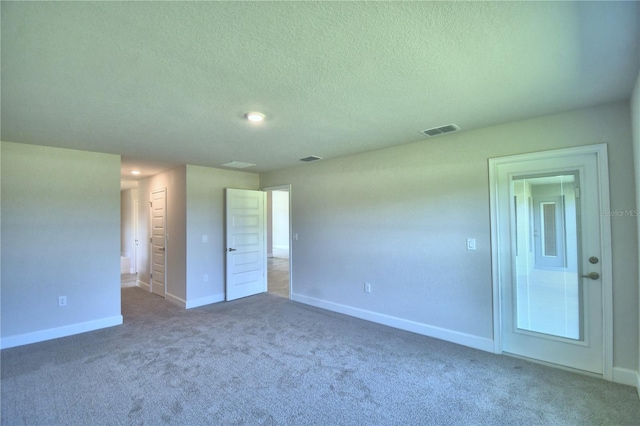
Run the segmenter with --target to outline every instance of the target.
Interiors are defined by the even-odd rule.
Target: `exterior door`
[[[610,375],[612,345],[610,329],[611,307],[611,265],[609,220],[603,213],[608,210],[608,176],[605,144],[590,147],[579,148],[490,160],[492,187],[492,210],[495,246],[494,277],[497,281],[500,351],[605,376]]]
[[[165,298],[166,256],[166,189],[152,191],[151,198],[151,217],[152,228],[151,232],[152,258],[152,292]]]
[[[266,242],[266,193],[259,191],[232,189],[227,188],[226,193],[226,300],[229,301],[267,291]]]

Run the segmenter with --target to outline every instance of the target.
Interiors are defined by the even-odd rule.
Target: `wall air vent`
[[[310,162],[320,160],[323,158],[318,156],[313,155],[312,156],[304,157],[306,158],[301,158],[300,161],[306,162]]]
[[[221,165],[224,167],[235,168],[241,169],[249,167],[255,166],[256,164],[242,162],[236,161],[232,161]]]
[[[449,124],[449,125],[442,126],[434,128],[427,129],[420,132],[421,133],[428,137],[432,137],[460,130],[460,129],[457,125],[453,124]]]

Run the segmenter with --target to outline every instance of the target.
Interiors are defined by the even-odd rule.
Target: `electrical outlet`
[[[59,307],[63,307],[67,305],[67,297],[65,296],[60,296],[59,299]]]
[[[364,286],[364,292],[367,293],[371,293],[371,284],[369,283],[365,283]]]
[[[207,243],[208,241],[208,237],[207,235],[203,235],[202,238],[203,243]]]

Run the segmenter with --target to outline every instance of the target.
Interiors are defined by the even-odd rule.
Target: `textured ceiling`
[[[639,3],[539,2],[145,2],[2,2],[2,140],[123,154],[123,169],[143,163],[155,170],[183,163],[216,167],[233,160],[258,164],[246,171],[262,172],[301,164],[297,159],[312,155],[332,158],[425,139],[419,130],[454,123],[466,130],[629,98],[639,67]],[[259,126],[242,119],[245,112],[261,110],[268,118]],[[447,144],[446,135],[432,140]]]

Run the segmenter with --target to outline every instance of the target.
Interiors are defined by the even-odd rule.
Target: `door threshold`
[[[603,374],[596,373],[578,369],[562,365],[544,361],[520,355],[514,354],[507,352],[502,352],[502,355],[541,365],[549,367],[579,374],[584,375],[595,378],[604,379]]]

